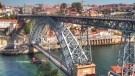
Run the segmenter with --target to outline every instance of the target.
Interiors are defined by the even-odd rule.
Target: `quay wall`
[[[98,39],[88,40],[79,41],[78,39],[79,44],[83,46],[90,45],[94,46],[101,45],[106,45],[119,44],[121,42],[121,38],[106,38],[102,39]],[[49,43],[41,43],[40,45],[44,47],[44,49],[48,50],[49,49],[55,49],[53,48],[59,49],[60,47],[59,43],[58,45],[57,42],[52,42],[51,41],[50,46],[49,48]]]
[[[85,41],[82,42],[82,46],[88,45],[92,44],[90,45],[106,45],[115,44],[119,44],[121,40],[121,38],[107,38],[109,39],[105,38],[107,39],[96,39]]]
[[[80,45],[84,46],[89,45],[95,46],[100,45],[105,45],[118,44],[121,42],[121,38],[120,37],[118,38],[110,38],[98,39],[88,40],[78,41]],[[50,46],[49,48],[49,43],[45,43],[47,44],[43,43],[39,44],[41,46],[46,50],[52,49],[50,50],[55,49],[53,50],[61,48],[60,47],[60,45],[56,42],[52,42],[51,41]],[[38,50],[34,48],[34,49],[30,47],[28,47],[30,48],[26,50],[21,54],[29,54],[34,53],[38,53]],[[2,51],[1,49],[0,54]],[[130,40],[133,41],[133,39]],[[13,52],[15,52],[14,50]]]

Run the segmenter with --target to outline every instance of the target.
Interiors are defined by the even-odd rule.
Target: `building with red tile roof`
[[[78,13],[76,9],[77,8],[72,8],[70,12],[69,11],[69,15],[77,15]]]
[[[60,8],[61,4],[57,4],[53,6],[55,7],[53,8]]]
[[[52,6],[44,5],[42,7],[43,10],[48,9],[52,9]]]
[[[14,19],[15,20],[7,19],[0,19],[0,28],[6,28],[11,26],[12,25],[13,25],[14,29],[17,24],[18,20]]]
[[[88,14],[87,12],[87,16],[93,16],[98,16],[98,12],[96,11],[90,10],[89,13],[89,15]]]

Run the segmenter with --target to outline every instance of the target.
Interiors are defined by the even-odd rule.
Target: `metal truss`
[[[82,45],[83,49],[84,50],[86,55],[91,63],[92,61],[91,48],[91,39],[89,31],[88,32],[89,27],[86,27],[82,25],[81,28],[81,33],[80,37],[78,41],[80,42],[80,45]]]
[[[53,15],[55,16],[47,15],[19,15],[16,17],[25,18],[31,17],[29,18],[33,17],[34,18],[41,17],[45,16],[43,17],[49,17],[53,19],[56,19],[62,22],[65,22],[77,24],[90,26],[99,27],[111,29],[120,30],[128,31],[132,32],[135,31],[135,19],[124,19],[120,18],[122,19],[117,18],[113,18],[99,17],[88,17],[82,16],[84,17],[78,16],[65,16]],[[126,25],[123,24],[128,24]]]
[[[133,42],[134,38],[133,34],[132,34],[129,32],[123,32],[121,39],[120,48],[119,53],[118,57],[119,56],[118,58],[117,65],[116,73],[118,73],[118,68],[121,67],[123,68],[121,68],[121,72],[120,76],[132,76],[130,75],[134,76],[133,73],[134,75],[135,69],[135,58],[134,54],[135,56],[134,50],[135,52],[135,43]]]
[[[32,45],[34,41],[35,45],[36,44],[40,43],[42,41],[42,37],[45,35],[42,35],[42,32],[44,28],[46,25],[47,24],[49,25],[52,30],[54,30],[55,33],[59,43],[61,47],[62,54],[63,54],[67,69],[68,69],[69,74],[72,74],[74,64],[87,64],[89,61],[82,48],[79,44],[76,39],[67,27],[61,22],[60,22],[57,20],[56,19],[54,20],[48,17],[44,17],[40,19],[39,20],[35,25],[31,32],[29,40],[29,41]]]
[[[57,18],[61,21],[71,23],[79,24],[84,25],[97,27],[102,28],[106,28],[110,29],[121,30],[131,32],[135,31],[135,20],[128,20],[116,19],[112,19],[106,18],[108,19],[100,18],[91,18],[85,17],[81,18],[77,17],[79,18],[76,17],[72,17],[74,18]]]

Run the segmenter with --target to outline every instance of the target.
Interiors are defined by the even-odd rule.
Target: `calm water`
[[[96,73],[99,74],[107,74],[107,72],[111,70],[110,66],[118,64],[117,63],[118,53],[119,49],[119,45],[108,45],[106,46],[96,46],[92,47],[92,53],[93,61],[96,65]]]
[[[104,74],[108,74],[106,73],[111,70],[110,66],[115,65],[116,65],[117,61],[118,53],[119,49],[119,45],[106,45],[102,46],[92,46],[92,55],[93,63],[97,64],[96,65],[96,74],[100,74],[100,75]],[[54,53],[58,56],[61,57],[60,52],[56,51],[52,52]]]
[[[26,55],[12,56],[4,56],[0,55],[0,76],[35,76],[36,74],[37,69],[38,65],[36,64],[30,63],[29,60],[33,57],[37,58],[38,59],[47,59],[43,56],[45,55],[43,55],[39,53],[39,54],[30,55]],[[118,53],[119,47],[119,45],[109,45],[107,46],[96,46],[92,47],[93,62],[96,64],[96,73],[99,74],[105,74],[110,70],[110,66],[112,65],[116,65]],[[62,54],[58,51],[54,51],[54,53],[60,57],[61,55]],[[58,68],[53,64],[51,63],[54,68]],[[60,71],[64,76],[66,75],[64,73]]]
[[[29,60],[33,57],[35,57],[37,59],[46,59],[48,61],[50,60],[48,60],[43,56],[45,55],[43,55],[39,53],[38,54],[30,55],[26,55],[12,56],[4,56],[0,55],[0,76],[36,76],[36,72],[37,70],[38,64],[34,64],[29,62]],[[53,67],[58,69],[55,65],[51,63],[51,64]],[[61,74],[63,74],[65,76],[65,74],[61,71],[60,70]]]

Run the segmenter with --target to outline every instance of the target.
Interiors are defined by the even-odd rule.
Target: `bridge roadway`
[[[69,16],[53,15],[34,15],[26,14],[28,15],[20,14],[18,15],[17,16],[18,21],[20,19],[28,19],[26,18],[31,19],[38,19],[42,17],[49,17],[53,19],[53,20],[57,22],[57,21],[71,23],[83,25],[98,27],[112,29],[118,30],[122,30],[128,32],[135,32],[135,19],[129,18],[131,19],[123,18],[115,18],[99,17],[93,17],[77,16]]]
[[[49,52],[41,47],[42,46],[37,45],[33,45],[39,52],[43,53],[44,57],[45,56],[51,61],[59,68],[67,75],[69,75],[67,71],[66,65],[60,60],[58,59],[60,58],[58,58],[50,52]]]

